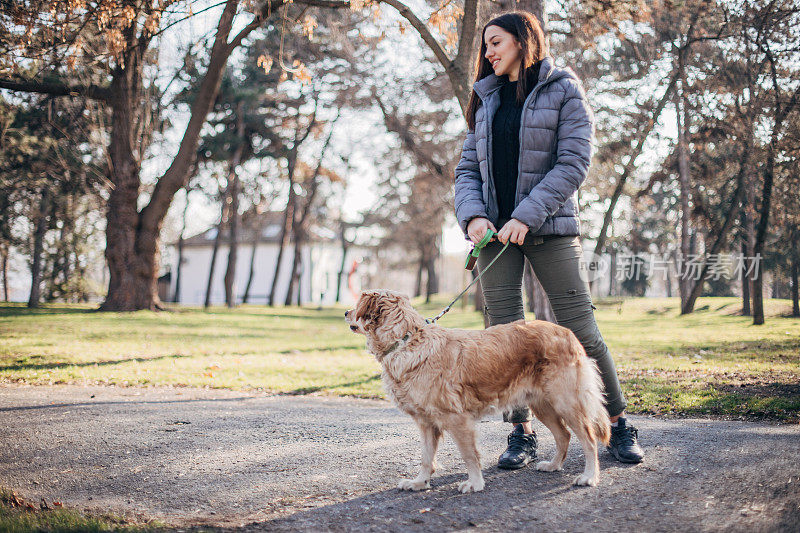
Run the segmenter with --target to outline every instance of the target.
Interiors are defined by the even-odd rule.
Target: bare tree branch
[[[622,195],[623,189],[628,177],[634,167],[634,161],[642,152],[644,145],[666,104],[671,97],[680,73],[677,69],[673,74],[663,96],[662,97],[652,115],[642,129],[636,146],[632,152],[627,163],[618,177],[616,186],[611,198],[609,208],[607,209],[595,248],[594,253],[598,255],[602,254],[607,238],[606,233],[612,219],[614,209],[619,198]]]
[[[0,88],[14,91],[44,94],[53,96],[86,97],[96,100],[103,101],[107,101],[111,94],[109,89],[95,85],[68,84],[59,82],[50,82],[27,80],[21,80],[17,81],[8,79],[0,79]]]

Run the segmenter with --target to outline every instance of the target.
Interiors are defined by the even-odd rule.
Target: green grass
[[[17,496],[13,492],[0,488],[0,532],[7,533],[50,532],[119,532],[132,533],[158,531],[164,530],[165,524],[153,522],[142,524],[128,522],[122,518],[111,514],[104,514],[94,515],[74,510],[64,508],[57,504],[48,503],[46,508],[36,505]]]
[[[85,306],[55,305],[32,311],[13,304],[0,304],[0,382],[21,382],[34,384],[81,383],[128,385],[174,385],[263,390],[293,394],[319,393],[383,398],[377,362],[364,350],[364,338],[351,333],[343,321],[343,308],[316,309],[245,307],[238,309],[181,309],[171,312],[95,313]],[[800,421],[800,319],[787,317],[791,304],[785,300],[766,301],[766,325],[753,326],[749,317],[739,316],[740,302],[737,298],[700,298],[694,314],[680,317],[677,298],[643,298],[631,299],[596,300],[598,325],[614,356],[631,412],[662,414],[763,418]],[[439,324],[450,327],[482,328],[481,316],[457,305]],[[448,301],[443,296],[429,305],[416,305],[427,316],[435,314]]]

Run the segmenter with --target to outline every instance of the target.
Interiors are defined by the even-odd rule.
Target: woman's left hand
[[[498,233],[497,237],[504,245],[508,240],[519,245],[523,244],[526,235],[528,231],[528,226],[516,219],[511,219],[504,225]]]

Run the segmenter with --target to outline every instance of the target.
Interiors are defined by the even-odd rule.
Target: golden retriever
[[[450,329],[427,323],[412,306],[407,296],[388,290],[363,291],[355,308],[344,313],[351,330],[366,336],[367,348],[382,366],[382,381],[387,392],[396,405],[415,420],[421,432],[422,464],[417,478],[400,480],[398,487],[405,490],[430,489],[430,478],[435,469],[435,454],[445,430],[452,436],[467,467],[468,479],[458,485],[461,492],[482,491],[484,485],[476,439],[476,421],[493,409],[505,410],[520,405],[529,405],[536,416],[555,435],[556,453],[552,460],[538,462],[537,471],[556,471],[561,469],[567,453],[571,428],[581,442],[585,457],[585,470],[573,481],[577,485],[596,485],[598,481],[598,441],[608,444],[611,424],[602,399],[602,383],[595,363],[587,357],[584,348],[569,329],[544,321],[519,321],[478,330]]]

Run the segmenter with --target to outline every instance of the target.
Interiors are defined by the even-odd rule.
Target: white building
[[[330,305],[336,302],[337,284],[343,264],[341,242],[334,233],[323,228],[314,228],[309,242],[302,247],[301,254],[299,291],[301,302],[323,305]],[[205,297],[214,242],[217,234],[216,227],[184,240],[179,292],[177,302],[187,305],[203,305]],[[255,248],[253,264],[253,275],[247,303],[265,304],[271,287],[279,250],[281,213],[269,213]],[[237,303],[241,303],[250,274],[251,257],[254,251],[253,232],[244,227],[240,232],[234,288]],[[364,259],[364,249],[350,246],[346,254],[340,292],[341,303],[353,304],[353,292],[360,289],[361,266],[354,266],[354,262],[361,263]],[[210,294],[210,304],[215,305],[225,304],[224,278],[228,260],[229,244],[227,235],[223,235],[219,245]],[[294,243],[288,242],[283,252],[274,301],[275,305],[282,305],[287,295],[294,253]],[[178,268],[177,243],[170,243],[170,254],[172,258],[169,294],[175,296]]]

